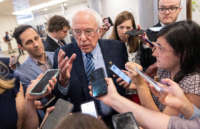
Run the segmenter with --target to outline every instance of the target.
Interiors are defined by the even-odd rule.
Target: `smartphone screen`
[[[45,93],[47,89],[47,85],[49,82],[49,81],[52,77],[56,77],[58,75],[59,71],[58,69],[48,69],[45,73],[41,80],[39,80],[39,81],[33,88],[30,92],[30,94],[35,95],[40,95]]]
[[[111,27],[112,25],[113,27],[113,23],[110,17],[107,17],[103,19],[104,24],[105,23],[109,23]]]
[[[140,71],[136,66],[135,71],[141,76],[148,82],[155,87],[156,90],[160,92],[162,91],[162,88],[156,83],[158,82],[156,82],[150,77],[141,71]]]
[[[93,97],[98,97],[106,94],[107,92],[107,84],[105,80],[105,73],[103,68],[99,68],[97,69],[91,73],[90,81],[92,86],[92,89]]]
[[[58,99],[55,105],[55,109],[49,114],[46,120],[47,121],[42,122],[42,129],[54,129],[55,127],[62,118],[67,115],[71,112],[73,108],[73,104],[67,101],[62,99]]]
[[[110,71],[111,70],[118,76],[128,83],[130,84],[131,82],[131,78],[129,77],[123,72],[115,65],[114,64],[110,67]]]
[[[113,116],[112,119],[113,125],[115,129],[139,129],[139,128],[133,115],[131,112],[126,112],[128,113],[118,114]]]
[[[98,117],[95,105],[94,101],[92,101],[85,103],[81,104],[81,112],[85,114],[88,114],[95,117],[96,119]]]

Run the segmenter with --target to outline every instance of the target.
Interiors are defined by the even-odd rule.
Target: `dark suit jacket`
[[[152,30],[148,29],[146,31],[148,37],[150,41],[154,41],[154,43],[157,39],[157,36],[158,32],[150,31]],[[161,27],[161,25],[159,21],[157,24],[152,27]]]
[[[47,35],[46,40],[44,42],[45,51],[53,52],[57,51],[55,50],[60,47],[52,38]],[[66,44],[64,40],[62,40],[63,44]]]
[[[74,111],[80,111],[80,104],[93,99],[89,94],[88,83],[87,77],[85,72],[83,60],[81,51],[77,45],[77,43],[72,43],[63,47],[62,48],[66,53],[66,54],[69,58],[74,53],[76,53],[77,57],[73,63],[71,74],[69,90],[67,96],[61,96],[70,101],[74,104]],[[127,52],[125,46],[125,44],[115,40],[99,40],[98,42],[100,46],[101,50],[104,60],[107,73],[109,77],[112,77],[113,73],[109,70],[109,62],[111,62],[117,66],[121,69],[124,69],[124,66],[128,59]],[[58,64],[57,60],[58,50],[57,50],[54,57],[54,68],[57,68]],[[124,91],[120,86],[117,86],[118,90],[122,95]],[[56,92],[54,93],[58,96],[60,96],[60,94],[58,90]]]

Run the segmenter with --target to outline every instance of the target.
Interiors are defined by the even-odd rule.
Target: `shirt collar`
[[[97,57],[98,49],[99,51],[100,47],[97,41],[96,47],[90,52],[93,56],[94,59],[98,58]],[[86,56],[86,53],[82,52],[82,55],[85,56]]]
[[[49,33],[48,35],[49,37],[57,43],[58,43],[58,40],[50,35]]]

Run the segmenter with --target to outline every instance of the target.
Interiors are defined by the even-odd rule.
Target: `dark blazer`
[[[53,52],[57,51],[55,50],[60,47],[52,38],[47,35],[46,40],[44,42],[45,51]],[[63,44],[66,44],[64,40],[62,40]]]
[[[149,29],[147,29],[146,32],[148,37],[150,41],[154,41],[154,43],[157,39],[157,36],[158,32],[155,32]],[[157,24],[152,27],[161,27],[161,25],[159,21]]]
[[[66,55],[70,58],[73,53],[76,53],[77,57],[73,63],[71,74],[69,90],[67,96],[61,96],[70,101],[74,104],[74,111],[80,111],[80,104],[93,99],[89,94],[88,83],[87,77],[84,69],[84,65],[81,51],[77,45],[77,43],[73,43],[66,45],[62,48],[66,53]],[[98,42],[100,46],[101,50],[104,60],[107,73],[109,77],[112,77],[113,73],[109,70],[109,62],[111,62],[117,66],[121,69],[124,69],[125,64],[128,60],[127,52],[125,46],[125,44],[116,40],[99,40]],[[54,68],[58,67],[57,57],[58,53],[58,49],[55,53],[54,60]],[[117,86],[119,92],[122,94],[124,93],[124,89],[123,89],[119,86]],[[59,91],[57,90],[55,94],[58,96],[60,95]]]

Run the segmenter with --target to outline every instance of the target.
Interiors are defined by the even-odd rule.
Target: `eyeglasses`
[[[79,29],[73,29],[73,32],[75,36],[81,36],[82,32],[83,32],[85,36],[89,37],[90,36],[94,36],[94,35],[98,30],[99,29],[93,30],[95,29],[87,29],[83,30]]]
[[[180,7],[171,7],[167,8],[163,7],[162,8],[158,8],[159,12],[161,13],[165,13],[167,11],[171,12],[169,13],[173,13]]]

